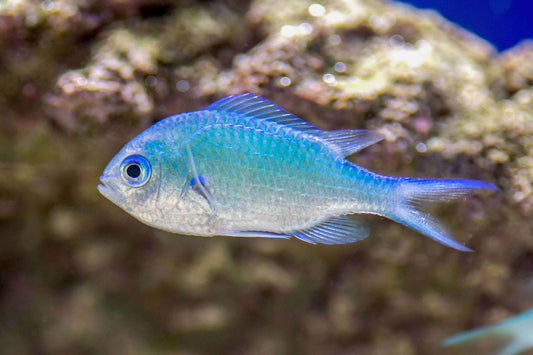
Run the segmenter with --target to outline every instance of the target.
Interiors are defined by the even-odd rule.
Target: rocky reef
[[[0,345],[7,353],[262,354],[438,354],[440,340],[456,332],[503,319],[532,307],[533,270],[533,42],[526,41],[503,53],[497,53],[491,45],[430,11],[392,2],[373,0],[266,0],[176,1],[154,0],[9,0],[0,3]],[[323,129],[366,128],[381,131],[387,139],[349,159],[382,174],[483,179],[499,186],[499,193],[441,206],[435,212],[458,238],[477,252],[463,255],[384,219],[368,217],[374,228],[368,240],[345,246],[313,246],[298,241],[252,240],[174,236],[140,224],[99,195],[95,186],[106,163],[124,143],[155,121],[178,112],[196,110],[227,94],[254,91]]]

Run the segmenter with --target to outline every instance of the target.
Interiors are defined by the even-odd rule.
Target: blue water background
[[[527,38],[533,39],[533,0],[443,0],[406,0],[402,2],[409,3],[419,8],[429,8],[437,10],[442,15],[449,20],[458,24],[490,42],[500,51],[514,46],[521,40]]]

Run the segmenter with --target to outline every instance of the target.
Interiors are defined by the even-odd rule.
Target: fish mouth
[[[110,194],[111,190],[109,187],[110,186],[106,186],[103,175],[100,178],[101,184],[98,184],[97,187],[98,191],[107,198],[110,199],[109,197],[111,193]]]
[[[98,191],[103,195],[106,196],[106,194],[107,190],[105,185],[103,184],[98,184],[97,187]]]
[[[107,181],[106,180],[104,175],[103,174],[100,178],[101,184],[98,184],[97,187],[98,191],[105,197],[114,203],[120,206],[121,205],[125,202],[125,199],[116,188],[116,187]]]

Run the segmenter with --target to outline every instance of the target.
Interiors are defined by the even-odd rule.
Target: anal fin
[[[293,231],[290,235],[304,241],[315,244],[342,244],[355,242],[364,239],[369,235],[370,229],[363,219],[359,217],[343,215],[332,217],[312,227],[303,230]]]

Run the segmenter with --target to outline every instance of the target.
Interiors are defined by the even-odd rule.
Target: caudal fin
[[[533,338],[532,334],[533,320],[533,309],[513,317],[509,318],[502,322],[496,324],[474,329],[457,334],[444,340],[441,345],[445,347],[451,346],[462,345],[467,347],[479,344],[482,345],[485,343],[491,347],[492,353],[502,355],[512,355],[517,354],[533,346]]]
[[[498,190],[495,186],[489,183],[481,181],[459,179],[455,180],[437,179],[415,179],[407,178],[401,180],[397,192],[397,203],[393,210],[387,214],[387,217],[418,231],[443,244],[461,251],[472,251],[471,249],[461,244],[448,236],[449,234],[443,226],[427,212],[423,211],[423,204],[427,202],[433,202],[454,200],[469,195],[478,190]]]

